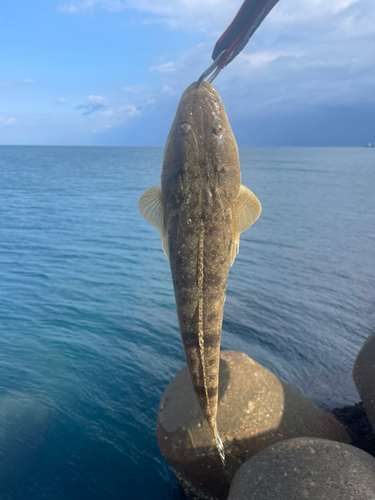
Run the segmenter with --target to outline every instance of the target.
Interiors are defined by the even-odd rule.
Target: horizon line
[[[93,145],[79,144],[81,145],[73,144],[0,144],[0,147],[76,147],[99,148],[152,148],[163,148],[166,146],[154,145],[144,145],[140,146],[132,145]],[[317,145],[313,146],[295,145],[260,145],[242,146],[238,146],[239,149],[246,148],[375,148],[375,146],[369,146],[367,143],[362,145],[348,145],[344,146],[330,145]]]

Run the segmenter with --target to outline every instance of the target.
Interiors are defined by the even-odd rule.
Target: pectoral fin
[[[241,184],[239,194],[232,208],[232,221],[233,233],[232,242],[231,265],[232,265],[239,250],[240,234],[250,227],[258,218],[261,212],[261,204],[257,198],[249,189],[242,185]]]
[[[163,251],[169,260],[168,252],[167,235],[167,231],[164,224],[164,201],[160,185],[156,185],[145,191],[138,201],[138,209],[142,216],[160,232],[162,240]]]

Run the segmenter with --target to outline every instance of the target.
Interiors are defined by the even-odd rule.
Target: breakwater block
[[[195,396],[188,370],[186,366],[179,372],[165,391],[160,404],[157,425],[157,438],[160,450],[171,466],[182,485],[189,498],[226,500],[232,479],[240,466],[250,458],[266,448],[280,441],[303,436],[323,438],[348,443],[350,439],[343,426],[331,415],[317,406],[298,391],[280,380],[268,370],[243,353],[232,351],[222,351],[220,363],[219,381],[218,429],[225,448],[226,456],[226,466],[222,465],[210,430]]]
[[[353,373],[354,381],[373,429],[375,430],[375,333],[366,340],[359,353],[355,362]]]
[[[352,500],[356,499],[367,500],[375,500],[375,459],[369,454],[350,445],[322,439],[296,438],[275,444],[248,460],[238,471],[231,485],[228,500],[289,500],[293,499],[328,500]]]

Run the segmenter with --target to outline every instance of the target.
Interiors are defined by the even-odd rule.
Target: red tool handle
[[[237,14],[230,25],[216,43],[213,51],[212,58],[214,60],[224,51],[225,51],[218,61],[218,65],[221,69],[225,67],[238,55],[248,42],[251,37],[262,22],[279,0],[245,0],[242,5]]]

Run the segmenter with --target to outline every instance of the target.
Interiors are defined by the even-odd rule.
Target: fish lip
[[[195,93],[200,94],[208,94],[213,97],[219,102],[221,102],[221,99],[215,88],[207,82],[206,81],[202,81],[199,87],[197,89],[196,84],[198,82],[193,82],[184,92],[181,98],[181,102],[193,94]]]

